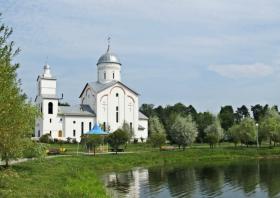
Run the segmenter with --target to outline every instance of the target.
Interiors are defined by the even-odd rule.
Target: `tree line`
[[[239,144],[243,144],[247,146],[254,144],[258,146],[268,140],[270,144],[275,146],[276,144],[280,143],[280,115],[277,106],[262,105],[258,104],[248,107],[244,105],[235,109],[230,105],[222,106],[218,114],[215,115],[210,112],[198,112],[192,105],[186,106],[180,102],[174,105],[168,105],[164,107],[151,104],[144,104],[140,107],[140,111],[149,117],[149,133],[150,141],[153,142],[159,146],[162,145],[165,139],[172,144],[176,144],[180,147],[184,148],[194,142],[201,143],[209,143],[210,147],[213,147],[217,144],[223,141],[233,142],[236,146]]]

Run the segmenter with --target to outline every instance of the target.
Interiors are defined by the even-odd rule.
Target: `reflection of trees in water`
[[[166,183],[166,175],[167,167],[153,167],[148,169],[148,175],[149,187],[151,192],[154,192],[160,189],[160,187]]]
[[[182,168],[176,168],[167,172],[167,179],[169,190],[171,195],[175,197],[192,197],[192,194],[195,192],[196,188],[196,181],[195,172],[193,167],[187,167],[189,168],[184,167]]]
[[[226,181],[227,179],[227,183],[231,184],[234,187],[242,187],[242,188],[244,192],[247,196],[255,192],[258,182],[258,162],[246,161],[242,162],[240,161],[237,163],[233,163],[229,165],[224,168],[225,176]]]
[[[106,181],[107,187],[112,187],[121,192],[128,192],[129,190],[129,188],[134,181],[133,171],[131,170],[132,171],[116,173],[112,173],[107,176],[107,183]]]
[[[218,196],[222,194],[222,188],[224,181],[224,177],[223,170],[221,167],[217,166],[206,166],[202,167],[199,167],[195,169],[196,174],[199,181],[200,189],[201,193],[205,195],[205,194],[209,196]]]
[[[278,160],[261,160],[259,170],[260,168],[260,184],[261,188],[268,191],[268,196],[271,197],[276,197],[280,192],[280,161]]]

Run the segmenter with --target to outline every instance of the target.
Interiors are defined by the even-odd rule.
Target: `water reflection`
[[[243,197],[280,197],[280,160],[261,160],[259,161],[247,161],[218,164],[199,165],[187,166],[155,167],[147,169],[145,168],[137,168],[130,171],[122,172],[115,172],[104,175],[104,181],[112,197],[130,197],[134,198],[143,197],[158,197],[162,198],[167,197],[174,197],[178,198],[185,197],[232,197],[236,198]]]

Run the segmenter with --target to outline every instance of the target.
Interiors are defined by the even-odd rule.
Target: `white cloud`
[[[268,76],[275,72],[275,68],[272,66],[261,63],[256,63],[254,64],[235,64],[215,65],[211,65],[207,68],[211,71],[213,71],[217,73],[222,76],[230,78],[250,78],[263,77]]]

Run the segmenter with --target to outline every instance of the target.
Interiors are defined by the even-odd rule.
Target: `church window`
[[[52,131],[50,131],[50,136],[52,136]]]
[[[75,122],[77,121],[73,121],[73,124],[77,123]]]
[[[60,118],[60,122],[61,121],[64,119]]]
[[[106,131],[106,122],[103,122],[103,130]]]
[[[40,104],[41,112],[42,113],[43,112],[42,108],[42,104]]]
[[[53,104],[54,103],[50,102],[48,104],[48,114],[53,114]]]
[[[62,137],[62,132],[61,129],[58,133],[58,137]]]
[[[52,119],[50,119],[50,123],[52,123]]]
[[[104,78],[106,81],[106,72],[104,72]]]
[[[132,122],[130,122],[130,132],[132,132]]]
[[[117,105],[116,110],[116,121],[118,124],[119,120],[119,109]]]
[[[118,95],[120,94],[116,93],[116,97],[120,96]]]
[[[73,137],[77,136],[76,135],[76,130],[73,130]]]
[[[93,123],[89,122],[89,130],[91,130],[92,124]]]
[[[113,72],[113,80],[115,78],[115,74]]]
[[[84,122],[81,122],[81,133],[83,136],[84,132]]]
[[[38,137],[40,137],[40,130],[38,130]]]

